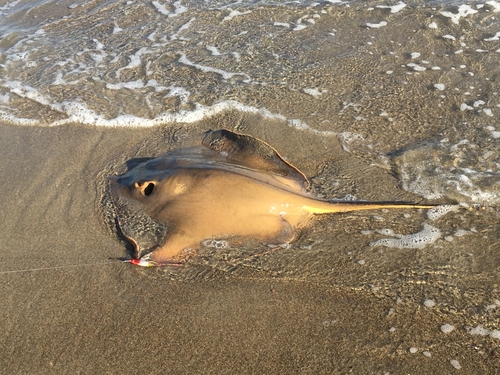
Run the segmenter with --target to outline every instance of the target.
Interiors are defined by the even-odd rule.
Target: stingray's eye
[[[155,184],[151,182],[148,182],[143,189],[143,191],[142,191],[145,196],[148,196],[153,193],[155,186]]]
[[[148,196],[152,194],[155,188],[155,183],[149,181],[147,182],[136,182],[135,185],[136,188],[139,189],[144,196]]]

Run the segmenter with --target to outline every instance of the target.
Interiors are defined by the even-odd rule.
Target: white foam
[[[370,243],[370,246],[383,246],[397,248],[403,248],[422,249],[429,244],[433,243],[440,238],[442,235],[440,230],[424,222],[423,227],[424,227],[422,231],[412,234],[407,235],[397,234],[393,234],[393,236],[398,238],[384,238],[374,242]]]
[[[452,12],[444,11],[440,12],[441,15],[451,18],[451,21],[456,24],[460,24],[459,23],[460,18],[465,17],[469,15],[477,13],[478,11],[473,9],[468,5],[463,4],[458,7],[458,13],[456,14],[450,13]]]
[[[130,56],[130,61],[128,65],[117,70],[116,73],[117,78],[120,78],[121,71],[125,70],[126,69],[132,69],[140,66],[141,64],[141,56],[147,53],[151,53],[151,52],[148,48],[144,47],[141,47],[134,55]]]
[[[290,24],[289,23],[275,22],[274,21],[274,26],[279,26],[289,28],[290,26]]]
[[[500,32],[498,32],[495,34],[496,35],[490,38],[484,39],[484,41],[495,41],[500,40]]]
[[[303,89],[304,93],[305,93],[314,97],[317,98],[322,95],[322,94],[327,92],[327,90],[321,90],[321,91],[316,88],[305,88]]]
[[[494,138],[500,138],[500,131],[496,131],[494,127],[492,126],[487,126],[486,129],[489,130]]]
[[[168,95],[166,96],[171,97],[178,96],[182,104],[184,104],[188,103],[189,99],[191,93],[187,90],[181,87],[173,86],[173,85],[167,88],[170,90],[170,91]]]
[[[106,88],[112,90],[118,90],[126,88],[127,89],[137,89],[142,88],[145,86],[142,79],[138,79],[140,80],[125,82],[120,82],[115,84],[109,83],[106,84]]]
[[[492,332],[493,333],[495,337],[499,331],[495,330],[490,330],[485,328],[481,325],[479,325],[475,327],[468,327],[467,330],[469,334],[474,335],[487,336],[491,336]]]
[[[410,64],[405,64],[410,67],[411,67],[416,71],[425,71],[427,68],[417,65],[419,64],[412,63],[408,63]]]
[[[173,3],[174,7],[174,12],[170,12],[166,7],[163,3],[162,5],[159,1],[152,1],[153,6],[154,5],[158,12],[169,17],[169,18],[178,16],[179,15],[187,11],[186,7],[182,5],[181,1],[177,1]]]
[[[492,110],[488,108],[484,108],[483,110],[482,108],[483,114],[484,112],[487,116],[492,117],[494,116]],[[499,137],[494,137],[497,138]]]
[[[233,10],[230,8],[227,9],[231,10],[230,14],[223,19],[223,23],[225,21],[229,21],[233,19],[235,17],[251,13],[253,11],[249,10],[246,11],[242,12],[241,12],[237,10]]]
[[[115,23],[115,24],[112,34],[116,34],[121,32],[124,30],[121,28]]]
[[[201,242],[202,246],[211,248],[222,249],[229,248],[229,244],[228,242],[224,240],[207,239],[202,241]]]
[[[412,354],[414,354],[418,352],[418,348],[414,347],[410,347],[412,348],[409,348],[409,352]]]
[[[299,24],[295,26],[292,30],[295,31],[299,31],[307,28],[307,26],[302,24]]]
[[[226,79],[230,79],[235,76],[241,76],[246,77],[248,78],[242,82],[247,82],[247,83],[251,81],[250,77],[245,73],[235,73],[227,72],[223,70],[216,68],[215,68],[194,63],[189,60],[183,52],[181,56],[178,61],[186,65],[191,66],[204,72],[210,72],[218,74],[222,76],[222,78]]]
[[[367,23],[366,26],[370,28],[379,28],[387,25],[387,22],[386,21],[382,21],[379,23]]]
[[[427,217],[431,220],[436,220],[441,217],[445,215],[449,212],[454,212],[458,211],[460,206],[458,205],[440,205],[435,207],[434,207],[427,211]]]
[[[10,100],[10,96],[9,93],[4,93],[6,94],[0,94],[0,104],[5,104],[5,105],[9,104]]]
[[[233,100],[222,101],[211,106],[204,106],[198,103],[194,103],[195,109],[191,111],[181,110],[177,112],[164,112],[151,119],[127,114],[108,119],[88,108],[86,104],[75,101],[56,102],[47,95],[43,95],[37,90],[18,81],[9,81],[4,84],[11,92],[31,100],[58,112],[66,114],[67,118],[55,121],[48,124],[38,120],[18,118],[4,111],[0,113],[2,119],[8,123],[22,125],[58,126],[73,123],[78,123],[89,125],[111,127],[148,127],[177,122],[186,123],[193,123],[213,116],[224,111],[233,110],[255,114],[270,119],[287,122],[288,126],[293,127],[299,130],[306,131],[325,136],[336,136],[340,134],[330,131],[322,131],[314,129],[299,119],[288,119],[280,114],[273,113],[266,109],[249,106]],[[150,80],[144,84],[140,80],[114,84],[106,84],[108,89],[118,90],[123,88],[132,89],[147,87],[153,87],[158,92],[169,90],[168,96],[178,96],[182,103],[187,103],[190,95],[188,90],[173,85],[169,87],[159,86],[156,80]],[[10,94],[3,94],[4,98]]]
[[[456,369],[461,369],[461,366],[457,360],[452,359],[451,361],[450,359],[450,362],[451,366],[455,368]]]
[[[384,235],[396,237],[399,236],[391,229],[386,228],[382,229],[376,230],[377,233]]]
[[[431,357],[432,356],[430,352],[428,351],[423,351],[422,354],[427,357]]]
[[[440,328],[441,331],[446,334],[452,332],[455,328],[455,327],[449,324],[442,324]]]
[[[212,46],[207,46],[206,49],[211,52],[212,55],[215,56],[220,56],[222,55],[218,50],[216,47]]]
[[[487,1],[486,4],[492,6],[493,8],[493,12],[500,12],[500,2],[492,0],[491,1]]]
[[[429,307],[427,308],[431,308],[435,307],[436,304],[434,300],[430,299],[428,299],[424,301],[424,306]]]
[[[445,87],[445,85],[441,83],[437,83],[439,84],[434,84],[434,87],[439,90],[442,91],[444,91]]]
[[[410,54],[412,59],[415,59],[421,56],[422,55],[418,52],[413,52]]]
[[[0,15],[6,15],[12,9],[21,1],[19,0],[14,0],[16,1],[9,2],[4,5],[0,7]],[[4,12],[5,10],[5,14]]]
[[[406,4],[400,1],[397,5],[390,6],[378,5],[377,4],[376,8],[383,8],[390,9],[391,14],[392,13],[396,13],[400,11],[407,6],[406,5]]]
[[[445,39],[449,39],[455,41],[456,39],[454,36],[450,35],[444,35],[443,38]]]
[[[187,22],[181,26],[179,28],[175,33],[170,36],[170,40],[175,40],[179,38],[179,34],[183,31],[189,28],[191,25],[196,19],[197,18],[193,17]],[[155,32],[156,34],[156,31]]]
[[[437,22],[431,22],[428,26],[428,28],[433,29],[437,29],[438,27],[436,23]]]
[[[5,112],[2,110],[0,110],[0,121],[9,124],[13,125],[26,126],[33,126],[38,125],[39,121],[37,120],[18,117],[17,117],[12,114]]]
[[[500,307],[500,300],[496,299],[495,301],[494,299],[494,303],[489,305],[485,306],[485,311],[489,311],[497,308]]]

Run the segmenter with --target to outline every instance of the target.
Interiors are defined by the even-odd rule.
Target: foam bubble
[[[124,30],[121,28],[115,23],[115,24],[112,34],[116,34],[121,32]]]
[[[0,104],[9,104],[10,100],[10,96],[9,93],[4,93],[6,94],[0,94]]]
[[[439,84],[434,84],[434,86],[437,90],[444,91],[445,87],[445,85],[441,83],[437,83]]]
[[[486,129],[489,130],[494,138],[500,138],[500,131],[496,131],[494,127],[492,126],[487,126]]]
[[[442,236],[441,232],[439,229],[432,226],[424,222],[423,227],[424,227],[422,231],[412,234],[407,235],[395,234],[393,235],[398,238],[384,238],[374,242],[370,243],[370,246],[383,246],[403,249],[404,248],[422,249],[429,244],[433,243]]]
[[[154,5],[158,12],[169,17],[169,18],[178,16],[178,15],[187,11],[187,8],[182,5],[180,0],[173,3],[174,8],[174,12],[173,13],[168,10],[167,10],[166,6],[158,1],[152,1],[153,6]]]
[[[460,110],[462,111],[469,110],[473,110],[473,107],[470,106],[465,103],[462,103],[460,106]]]
[[[473,335],[488,336],[500,340],[500,331],[495,329],[494,330],[490,330],[485,328],[481,325],[476,326],[478,327],[468,327],[467,330],[469,334]]]
[[[33,126],[38,125],[38,121],[36,120],[24,118],[17,117],[4,111],[0,110],[0,118],[1,122],[2,122],[14,125],[27,126]]]
[[[116,73],[117,78],[120,78],[120,74],[122,70],[128,69],[132,69],[140,66],[141,64],[141,56],[147,53],[151,53],[152,52],[145,47],[141,47],[135,54],[131,56],[129,56],[130,60],[129,64],[128,65],[117,70]]]
[[[367,23],[366,26],[370,28],[379,28],[387,25],[387,22],[383,21],[379,22],[381,23]]]
[[[442,324],[440,328],[441,331],[446,334],[452,332],[455,328],[455,327],[449,324]]]
[[[443,216],[449,212],[457,212],[460,206],[458,205],[440,205],[435,207],[434,207],[427,211],[427,217],[431,220],[435,220]]]
[[[228,242],[224,240],[207,239],[202,241],[201,242],[202,246],[211,248],[222,249],[229,248],[229,244]]]
[[[482,109],[483,113],[485,113],[487,116],[492,117],[494,116],[491,109],[487,108],[483,108],[485,109]]]
[[[135,81],[124,82],[120,82],[115,84],[109,83],[106,84],[106,88],[112,90],[119,90],[124,88],[129,89],[137,89],[142,88],[145,86],[142,80],[143,79],[139,79]]]
[[[222,55],[218,50],[216,47],[212,46],[207,46],[206,49],[211,52],[212,56],[220,56]]]
[[[409,348],[409,352],[413,354],[414,354],[418,352],[418,348],[414,347],[410,347],[412,348]]]
[[[430,299],[428,299],[424,301],[424,306],[429,307],[427,308],[431,308],[435,307],[436,304],[434,300]]]
[[[450,360],[450,364],[456,369],[461,369],[461,366],[458,361],[453,359],[454,360]]]
[[[299,24],[297,25],[291,30],[295,31],[299,31],[304,29],[308,27],[307,26],[302,24]]]
[[[0,15],[5,15],[18,4],[21,0],[14,0],[16,1],[9,2],[4,5],[0,7]],[[4,12],[5,10],[5,14]]]
[[[384,228],[386,229],[380,229],[375,231],[378,233],[384,235],[396,237],[401,237],[401,235],[396,234],[392,229]]]
[[[491,1],[487,1],[486,4],[489,5],[493,7],[493,12],[500,12],[500,2],[499,2],[492,0]]]
[[[406,65],[410,67],[411,67],[416,71],[425,71],[427,68],[420,66],[417,64],[413,63],[410,63]]]
[[[421,56],[422,55],[418,52],[413,52],[410,54],[412,59],[415,59]]]
[[[328,91],[324,90],[321,90],[321,91],[316,88],[305,88],[303,89],[304,93],[305,93],[314,97],[317,98],[323,94],[324,93]]]
[[[235,17],[251,13],[253,11],[248,10],[248,11],[241,12],[237,10],[233,10],[230,8],[227,9],[231,10],[230,14],[223,19],[223,21],[229,21],[233,19]]]
[[[456,14],[450,13],[452,12],[444,11],[440,12],[440,14],[446,17],[451,18],[451,21],[456,24],[460,24],[459,23],[460,18],[465,17],[469,15],[477,13],[478,11],[473,9],[468,5],[463,4],[458,7],[458,13]]]
[[[406,4],[401,1],[396,5],[391,6],[377,5],[376,8],[389,9],[391,13],[397,13],[407,6],[406,5]]]
[[[247,83],[251,81],[250,77],[245,73],[233,73],[229,72],[216,68],[194,63],[189,60],[183,52],[181,56],[178,61],[186,65],[191,66],[204,72],[210,72],[215,73],[220,75],[225,79],[231,79],[232,77],[239,76],[247,77],[248,78],[242,82],[247,82]]]

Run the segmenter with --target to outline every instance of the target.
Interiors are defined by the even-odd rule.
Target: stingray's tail
[[[403,202],[362,202],[334,201],[332,202],[316,202],[312,206],[303,206],[309,213],[318,214],[322,214],[353,211],[381,209],[431,209],[439,205],[425,204],[427,205],[419,204],[415,204]]]

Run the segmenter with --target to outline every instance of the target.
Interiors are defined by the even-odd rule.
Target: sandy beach
[[[456,271],[470,266],[456,258],[444,259],[453,253],[446,249],[431,260],[426,258],[427,251],[370,249],[365,238],[356,228],[370,222],[377,227],[373,215],[351,215],[322,219],[287,249],[281,249],[260,257],[225,260],[207,252],[183,267],[143,269],[119,261],[125,254],[125,246],[104,223],[101,202],[103,173],[131,153],[150,153],[163,140],[159,129],[144,130],[104,129],[85,127],[28,128],[1,126],[2,173],[7,190],[1,196],[2,225],[0,234],[3,259],[0,271],[3,287],[1,293],[2,350],[0,356],[1,374],[122,373],[289,374],[366,373],[417,374],[452,373],[456,370],[449,361],[457,360],[463,374],[496,374],[499,367],[498,339],[468,333],[466,327],[475,323],[494,322],[494,316],[481,313],[478,304],[499,297],[497,264],[482,265],[483,272],[456,275]],[[392,179],[386,175],[379,198],[384,198],[384,184],[388,190]],[[397,214],[384,213],[394,226],[398,225]],[[456,328],[445,334],[440,328],[445,323]],[[423,302],[432,297],[438,304],[427,308]],[[481,247],[476,244],[470,251],[480,255]],[[359,190],[370,189],[360,179]],[[498,231],[489,223],[489,233]],[[281,144],[286,153],[291,145]],[[483,269],[491,267],[490,277]]]

